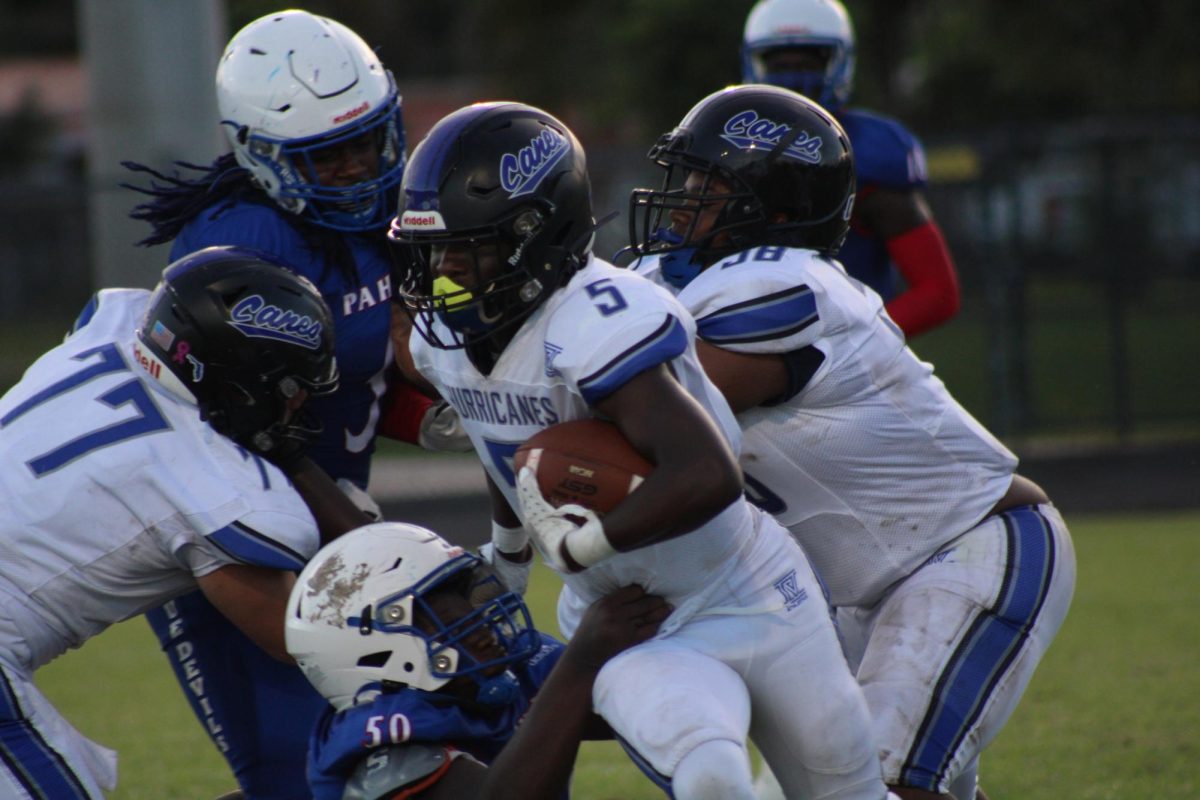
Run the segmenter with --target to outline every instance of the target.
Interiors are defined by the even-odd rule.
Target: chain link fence
[[[914,342],[914,349],[933,360],[957,393],[1001,435],[1102,434],[1124,440],[1144,435],[1169,436],[1200,431],[1200,146],[1200,119],[1120,124],[1098,121],[1063,127],[1026,128],[936,144],[930,148],[933,181],[927,193],[955,254],[965,291],[962,318]]]

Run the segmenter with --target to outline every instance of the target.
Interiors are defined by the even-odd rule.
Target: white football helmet
[[[238,161],[270,197],[283,208],[328,228],[357,231],[379,228],[394,214],[395,190],[402,178],[406,156],[399,95],[393,78],[366,43],[350,29],[336,21],[295,9],[264,16],[246,26],[229,41],[215,75],[220,119]],[[321,185],[313,155],[319,159],[322,148],[341,146],[366,135],[375,139],[353,143],[373,148],[379,159],[376,174],[352,185]]]
[[[760,0],[750,11],[745,24],[742,49],[743,79],[746,83],[766,83],[794,90],[817,102],[828,109],[835,111],[848,101],[853,81],[855,62],[855,37],[849,16],[843,5],[836,0]],[[765,55],[775,49],[819,48],[824,59],[824,71],[769,69]]]
[[[314,686],[338,711],[372,699],[381,691],[405,686],[433,692],[455,677],[470,677],[478,686],[478,702],[500,704],[510,701],[517,682],[509,671],[495,669],[523,662],[540,649],[540,637],[532,626],[528,610],[519,596],[503,589],[490,569],[478,558],[427,529],[406,523],[380,522],[351,531],[321,549],[300,574],[290,596],[285,634],[287,648]],[[432,591],[456,590],[472,601],[475,610],[460,619],[441,620],[425,600]],[[505,654],[488,660],[478,660],[461,644],[483,628],[489,629]]]

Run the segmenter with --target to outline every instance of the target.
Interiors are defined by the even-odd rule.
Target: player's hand
[[[348,497],[355,506],[370,518],[372,522],[382,521],[383,513],[379,505],[368,493],[346,478],[339,478],[336,482],[337,487]]]
[[[567,653],[584,667],[597,670],[609,659],[628,648],[652,638],[673,609],[662,597],[646,593],[641,586],[634,584],[619,588],[592,604],[584,614],[576,632],[568,645]]]
[[[524,525],[531,541],[549,567],[561,573],[579,572],[583,567],[574,561],[566,551],[565,542],[568,535],[591,526],[602,532],[602,524],[595,513],[579,505],[571,504],[556,508],[544,500],[534,471],[527,466],[521,469],[517,478],[518,501],[524,517]]]
[[[522,562],[513,560],[497,550],[494,544],[489,542],[479,548],[479,553],[481,557],[492,569],[498,578],[508,590],[524,596],[526,592],[533,564],[532,553]]]
[[[420,447],[430,450],[452,452],[469,452],[473,450],[473,445],[462,424],[458,412],[447,402],[442,400],[435,403],[425,412],[420,423],[418,435],[418,443]]]

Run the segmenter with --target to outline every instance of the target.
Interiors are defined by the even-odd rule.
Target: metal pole
[[[119,165],[122,160],[134,160],[162,170],[177,160],[206,163],[225,148],[217,123],[213,76],[227,35],[224,0],[77,0],[81,42],[89,89],[88,208],[92,247],[92,272],[95,286],[152,286],[166,262],[163,248],[137,248],[134,243],[149,233],[148,225],[127,218],[130,208],[138,202],[138,195],[118,185],[133,176]]]

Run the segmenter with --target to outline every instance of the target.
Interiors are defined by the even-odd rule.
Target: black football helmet
[[[565,124],[538,108],[511,102],[490,102],[463,107],[439,121],[412,153],[402,184],[399,209],[388,234],[396,249],[398,297],[420,334],[436,348],[455,349],[485,344],[497,353],[526,318],[585,262],[594,234],[590,185],[583,148]],[[447,247],[472,253],[475,287],[466,289],[438,271],[438,261]],[[481,270],[482,258],[499,261]]]
[[[179,258],[164,270],[136,334],[139,350],[135,358],[171,392],[197,405],[202,416],[219,432],[254,451],[277,461],[296,455],[322,428],[310,414],[296,412],[285,423],[287,401],[303,388],[311,396],[329,394],[337,388],[338,378],[331,313],[313,284],[260,252],[238,247],[209,247]]]
[[[746,85],[726,88],[707,97],[693,107],[674,130],[661,136],[647,156],[667,171],[661,190],[635,189],[630,198],[630,239],[633,251],[640,256],[662,254],[663,275],[680,287],[721,257],[758,245],[809,248],[825,254],[837,253],[848,232],[855,191],[855,175],[850,141],[836,119],[814,102],[788,89],[764,85]],[[720,202],[721,209],[711,230],[695,237],[699,206]],[[692,218],[686,233],[671,229],[670,211],[687,211]],[[684,191],[683,182],[695,171],[705,176],[699,191]],[[714,179],[730,188],[718,191]]]

